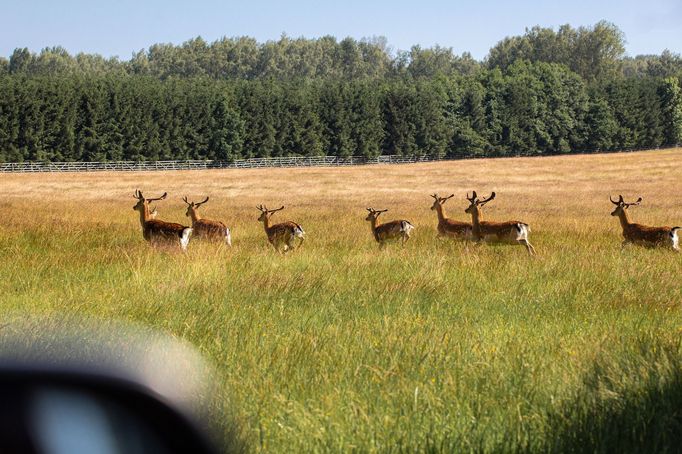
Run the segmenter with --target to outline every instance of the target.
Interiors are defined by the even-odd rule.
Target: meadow
[[[621,246],[621,229],[608,196],[621,194],[629,201],[643,196],[642,206],[629,208],[633,221],[651,225],[682,225],[682,149],[638,153],[474,160],[387,166],[131,173],[0,174],[0,327],[27,317],[117,320],[148,326],[192,343],[216,368],[222,387],[215,400],[240,437],[233,449],[272,452],[404,451],[437,452],[550,452],[677,451],[682,444],[682,256],[668,250]],[[160,219],[188,223],[182,198],[212,197],[200,210],[205,217],[220,219],[232,228],[233,248],[192,241],[186,253],[150,248],[143,240],[133,192],[139,188],[150,198],[168,191],[169,199],[156,203]],[[522,246],[472,245],[435,237],[437,220],[430,194],[456,195],[444,205],[450,218],[467,220],[465,192],[475,189],[482,196],[496,190],[497,198],[484,208],[485,220],[523,220],[532,226],[530,238],[539,255],[530,258]],[[272,221],[293,219],[304,226],[308,238],[301,249],[281,257],[268,244],[255,207],[262,203],[271,208],[286,206]],[[416,226],[411,241],[379,250],[365,221],[366,207],[390,210],[379,219],[408,219]]]

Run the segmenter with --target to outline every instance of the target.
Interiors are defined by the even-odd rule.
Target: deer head
[[[263,222],[267,221],[273,213],[284,209],[286,207],[282,206],[277,209],[271,210],[267,209],[264,205],[260,205],[256,207],[261,211],[261,214],[257,221]]]
[[[625,211],[628,207],[633,206],[640,205],[643,197],[639,197],[636,202],[632,203],[627,203],[623,200],[623,196],[619,194],[619,200],[615,201],[610,197],[610,202],[617,206],[611,214],[613,216],[620,216],[621,214],[625,214]]]
[[[468,192],[466,198],[470,202],[470,206],[465,210],[466,213],[471,214],[475,212],[480,212],[480,208],[490,201],[494,199],[497,193],[492,192],[490,196],[482,200],[478,198],[476,191],[473,191],[473,195],[469,198]]]
[[[166,199],[167,195],[166,191],[162,196],[155,198],[145,198],[139,189],[135,191],[133,197],[138,200],[137,205],[133,206],[133,210],[137,210],[143,213],[150,202]]]
[[[441,206],[448,200],[454,196],[454,194],[449,195],[451,196],[445,197],[440,197],[436,194],[433,194],[430,196],[434,198],[434,202],[432,206],[431,205],[431,210],[435,210],[440,206]]]
[[[377,219],[381,213],[389,211],[387,210],[389,209],[379,210],[375,210],[372,208],[366,208],[369,213],[365,220],[368,221],[373,221]]]
[[[195,215],[198,208],[209,200],[209,199],[208,195],[203,201],[199,202],[189,202],[186,196],[185,197],[184,195],[183,200],[188,206],[185,214],[187,217],[191,217],[194,213]]]

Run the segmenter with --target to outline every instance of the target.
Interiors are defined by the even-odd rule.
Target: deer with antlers
[[[163,243],[170,244],[178,242],[182,249],[186,250],[188,244],[193,230],[189,227],[176,223],[168,222],[152,218],[149,208],[149,203],[153,201],[162,200],[167,197],[167,192],[156,198],[145,198],[140,190],[136,190],[133,197],[139,200],[133,209],[139,211],[140,215],[140,220],[145,240],[155,245]]]
[[[393,240],[401,240],[403,244],[408,241],[414,228],[414,227],[408,220],[396,220],[388,222],[382,224],[378,224],[378,218],[380,214],[388,211],[388,209],[380,210],[375,210],[372,208],[366,208],[369,213],[365,220],[370,222],[371,230],[375,239],[379,244],[382,249],[386,242]]]
[[[215,240],[224,241],[228,246],[232,245],[230,229],[222,222],[208,219],[203,219],[198,212],[198,208],[204,204],[210,199],[207,196],[202,202],[189,202],[186,196],[182,199],[187,205],[186,216],[191,218],[193,231],[193,235],[198,238],[203,238],[211,240]]]
[[[481,208],[487,203],[495,198],[496,194],[494,191],[488,198],[483,199],[479,199],[475,190],[470,198],[467,192],[467,199],[471,205],[464,211],[472,215],[472,237],[476,241],[498,242],[512,244],[520,244],[524,245],[530,255],[535,255],[535,250],[528,240],[528,235],[530,232],[530,227],[528,224],[518,221],[495,222],[483,221],[482,218]]]
[[[447,197],[440,197],[435,193],[430,196],[434,198],[434,202],[430,210],[437,210],[438,222],[437,230],[439,236],[463,239],[470,239],[472,236],[472,224],[451,219],[446,216],[443,206],[445,202],[454,196],[454,193]]]
[[[639,206],[643,198],[639,197],[637,201],[632,203],[626,203],[620,194],[619,198],[616,202],[609,196],[610,201],[617,206],[611,214],[613,216],[618,216],[622,227],[624,239],[622,245],[624,246],[629,243],[652,247],[655,246],[662,246],[671,247],[675,252],[680,252],[679,243],[678,231],[681,227],[667,227],[669,226],[655,227],[647,226],[631,222],[628,215],[627,210],[630,206]]]
[[[305,237],[305,233],[301,225],[291,221],[287,221],[272,225],[270,223],[270,218],[273,213],[283,210],[285,206],[272,210],[267,209],[264,205],[260,205],[256,208],[262,211],[258,221],[263,222],[264,227],[268,240],[278,253],[285,253],[292,250],[296,247],[300,247],[304,241]],[[296,239],[300,240],[296,246]]]

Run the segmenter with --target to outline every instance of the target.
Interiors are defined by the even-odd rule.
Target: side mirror
[[[28,342],[9,342],[12,348],[0,337],[3,345],[0,349],[0,452],[14,452],[60,454],[96,453],[218,453],[218,447],[208,421],[191,408],[205,406],[200,400],[206,393],[194,375],[197,369],[204,371],[206,366],[198,364],[199,356],[185,345],[168,338],[159,343],[159,336],[154,336],[151,352],[148,338],[142,343],[139,335],[128,336],[119,332],[121,342],[128,345],[122,356],[108,347],[102,347],[101,336],[93,343],[83,343],[84,336],[73,337],[72,341]],[[145,358],[146,353],[158,353],[159,347],[175,359],[175,363],[168,362],[169,358],[160,358],[167,367],[155,367],[153,358]],[[82,347],[73,349],[76,339]],[[187,369],[184,377],[178,367]]]

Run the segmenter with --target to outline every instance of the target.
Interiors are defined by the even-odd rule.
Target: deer
[[[446,216],[443,206],[445,202],[454,196],[454,193],[447,197],[440,197],[436,194],[431,195],[435,200],[430,210],[437,210],[438,222],[437,230],[440,237],[448,237],[462,239],[470,239],[472,236],[472,224],[451,219]]]
[[[394,220],[382,224],[378,224],[378,218],[380,214],[388,211],[388,209],[380,210],[376,210],[372,208],[366,208],[369,213],[365,220],[370,222],[371,230],[375,239],[379,244],[380,248],[384,247],[387,241],[397,240],[401,240],[403,245],[408,241],[414,228],[414,227],[408,220]]]
[[[631,206],[636,206],[640,205],[643,197],[639,197],[636,202],[628,203],[625,202],[622,195],[619,195],[619,199],[614,201],[610,195],[609,199],[616,207],[610,216],[618,216],[623,232],[622,232],[624,239],[622,243],[623,248],[630,243],[649,247],[660,246],[670,247],[674,252],[680,252],[678,231],[681,227],[672,227],[667,226],[657,227],[647,226],[631,222],[628,215],[627,209]]]
[[[301,246],[305,239],[305,233],[301,225],[291,221],[287,221],[272,225],[270,223],[270,219],[273,213],[283,210],[285,206],[272,210],[268,210],[263,204],[256,207],[261,213],[258,221],[263,223],[268,240],[278,253],[283,254]],[[296,239],[298,239],[298,245],[296,245]]]
[[[145,198],[139,188],[132,196],[138,200],[137,204],[133,206],[133,210],[139,211],[140,215],[140,222],[142,227],[144,239],[154,245],[164,243],[168,243],[172,244],[178,242],[184,252],[187,248],[192,232],[192,228],[176,223],[168,222],[152,218],[149,208],[149,203],[153,201],[162,200],[167,197],[167,192],[156,198]]]
[[[472,236],[475,241],[498,242],[510,244],[520,244],[524,245],[530,255],[535,255],[535,250],[527,238],[530,231],[530,226],[526,223],[518,221],[495,222],[483,221],[482,218],[481,208],[496,197],[495,191],[487,198],[480,200],[475,190],[470,198],[467,192],[466,198],[470,203],[469,207],[465,209],[466,213],[471,214],[472,218]]]
[[[182,199],[187,205],[186,216],[191,218],[193,231],[193,235],[197,238],[203,238],[211,240],[217,240],[224,241],[228,246],[232,246],[231,234],[230,230],[223,222],[207,219],[203,219],[198,212],[198,208],[210,200],[208,196],[202,202],[189,202],[186,196]]]

